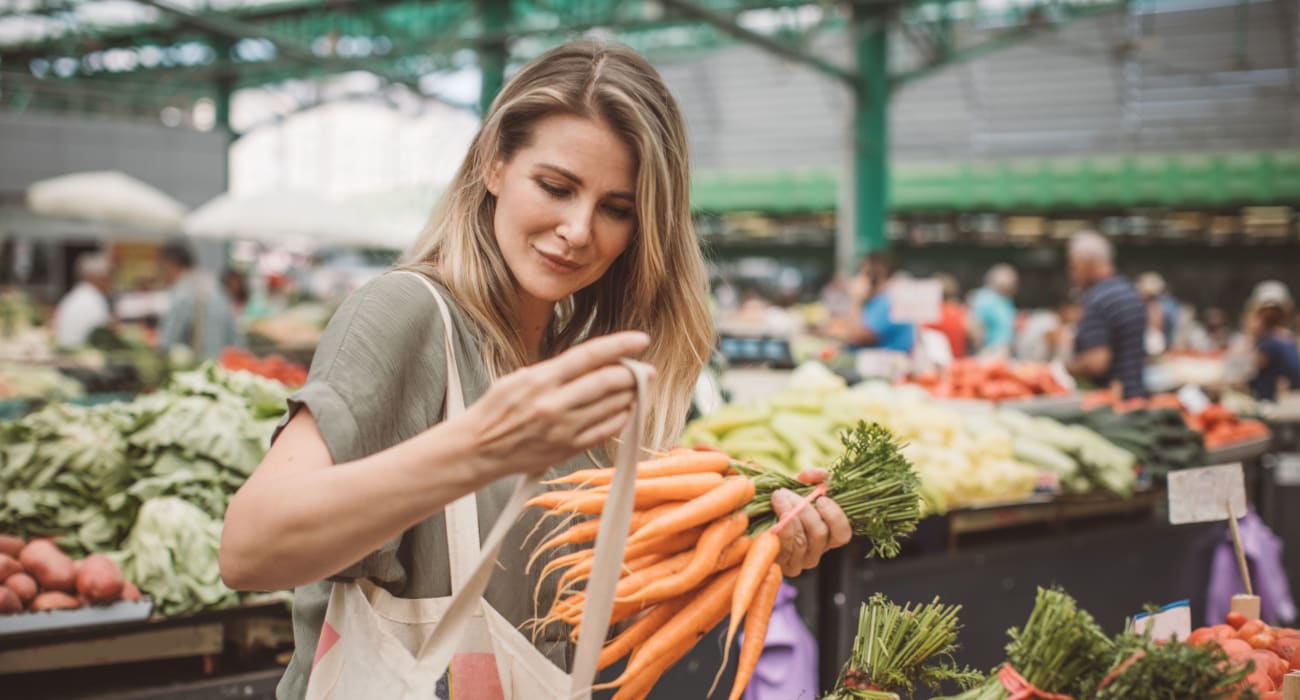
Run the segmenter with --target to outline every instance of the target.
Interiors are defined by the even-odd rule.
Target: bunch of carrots
[[[615,699],[644,698],[663,674],[711,630],[729,618],[723,669],[742,619],[746,628],[730,699],[740,698],[756,667],[783,575],[776,561],[781,548],[778,533],[803,508],[822,495],[834,498],[849,518],[856,534],[870,536],[874,550],[890,557],[898,552],[898,537],[913,531],[919,518],[918,479],[888,432],[879,426],[860,423],[842,437],[845,449],[821,483],[806,484],[779,473],[767,473],[716,451],[677,450],[637,465],[635,506],[610,623],[629,623],[604,646],[598,665],[602,670],[627,657],[626,668],[618,678],[595,689],[618,688]],[[534,621],[537,629],[558,621],[574,626],[570,637],[577,639],[585,596],[581,588],[591,575],[599,517],[571,524],[578,516],[598,516],[604,507],[614,470],[589,468],[550,482],[555,489],[533,498],[530,504],[564,520],[533,554],[529,569],[547,552],[564,545],[589,545],[551,560],[542,570],[541,580],[559,574],[557,592],[546,616]],[[770,496],[777,488],[791,488],[804,496],[799,508],[776,520],[771,511]]]

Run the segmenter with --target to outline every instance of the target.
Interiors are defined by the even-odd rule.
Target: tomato
[[[1226,623],[1234,628],[1239,630],[1247,621],[1247,618],[1240,612],[1233,611],[1228,614],[1226,618]]]

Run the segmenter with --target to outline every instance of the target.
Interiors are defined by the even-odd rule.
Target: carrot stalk
[[[730,468],[731,458],[724,453],[683,450],[656,459],[644,461],[637,465],[636,476],[638,480],[678,475],[710,472],[721,474]],[[614,471],[611,467],[576,471],[566,476],[544,482],[548,485],[581,485],[590,486],[611,484]]]
[[[629,596],[617,598],[617,602],[638,602],[643,605],[677,596],[695,587],[715,569],[724,548],[743,534],[748,524],[748,517],[739,511],[729,516],[716,520],[705,529],[694,546],[689,563],[678,573],[651,581],[644,587]]]

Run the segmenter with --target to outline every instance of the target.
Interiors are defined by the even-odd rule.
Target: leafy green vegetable
[[[156,609],[165,615],[238,605],[239,595],[224,585],[219,576],[218,555],[222,527],[220,522],[187,501],[174,497],[165,497],[147,501],[140,509],[138,518],[117,559],[126,579],[134,582],[153,597]]]
[[[1233,697],[1241,700],[1256,697],[1253,690],[1235,688],[1246,677],[1250,669],[1248,665],[1235,665],[1230,662],[1227,653],[1217,644],[1208,644],[1199,647],[1176,641],[1157,643],[1147,635],[1123,634],[1118,638],[1113,668],[1095,695],[1096,700],[1162,700],[1166,698],[1195,698],[1199,700],[1228,700]]]
[[[945,681],[954,681],[964,687],[970,687],[984,679],[981,673],[957,667],[951,656],[957,649],[956,639],[959,626],[956,618],[962,606],[944,606],[937,597],[930,605],[898,606],[877,593],[860,608],[859,625],[850,660],[845,665],[835,689],[821,700],[876,700],[896,696],[901,692],[911,693],[918,685],[936,689]],[[930,663],[934,657],[940,657],[938,662]]]

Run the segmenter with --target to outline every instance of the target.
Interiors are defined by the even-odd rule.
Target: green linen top
[[[311,412],[335,464],[356,460],[410,439],[443,419],[446,385],[446,365],[443,321],[428,288],[411,274],[390,272],[363,286],[345,301],[329,322],[316,351],[306,384],[290,397],[290,415],[305,405]],[[366,577],[403,599],[450,596],[450,579],[444,517],[441,512],[411,528],[331,579],[302,586],[294,591],[293,617],[295,653],[278,687],[277,698],[287,700],[303,699],[323,620],[331,582]],[[540,514],[529,508],[511,530],[499,552],[499,567],[486,589],[485,600],[516,626],[534,616],[533,592],[543,560],[527,575],[523,574],[529,551],[523,540],[536,523]],[[480,349],[481,334],[447,291],[438,286],[450,308],[455,332],[454,344],[465,403],[469,406],[487,390],[491,378]],[[516,476],[496,482],[477,493],[480,536],[485,537],[510,496]],[[557,624],[544,631],[536,641],[537,648],[562,667],[569,663],[568,629]],[[586,456],[580,456],[548,472],[555,477],[593,464]],[[556,577],[551,576],[539,600],[551,601]],[[572,551],[572,547],[559,547],[552,556]]]

